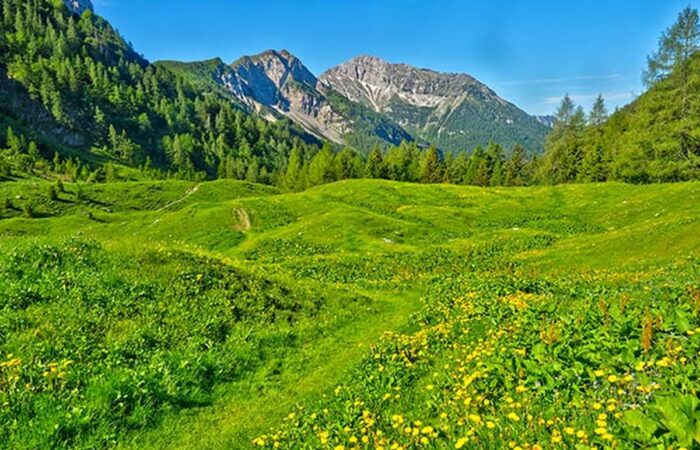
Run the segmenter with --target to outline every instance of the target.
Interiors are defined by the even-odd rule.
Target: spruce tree
[[[448,183],[457,184],[464,184],[466,174],[469,164],[468,158],[465,152],[461,152],[455,156],[451,157],[445,161],[445,174],[444,181]]]
[[[502,147],[498,144],[492,142],[487,146],[486,157],[488,170],[489,186],[499,186],[503,184],[504,171],[503,167],[505,162],[505,154]]]
[[[477,185],[477,173],[482,160],[485,160],[484,150],[479,146],[474,149],[474,150],[470,156],[466,172],[464,179],[464,183],[468,185]]]
[[[516,144],[513,149],[505,165],[504,180],[504,184],[507,186],[522,186],[526,184],[525,167],[527,163],[527,157],[525,149],[521,144]]]
[[[599,94],[595,101],[590,114],[589,115],[588,124],[594,127],[599,127],[603,125],[608,118],[608,113],[603,96]]]
[[[443,179],[444,176],[441,159],[437,149],[433,145],[429,149],[425,150],[421,156],[420,167],[420,182],[425,183],[440,183]]]
[[[301,178],[302,170],[302,158],[299,149],[295,146],[292,150],[289,157],[285,174],[282,180],[282,188],[287,191],[295,191],[300,190],[303,183]]]
[[[681,83],[687,82],[687,63],[692,55],[700,49],[700,18],[697,10],[688,6],[679,15],[676,22],[664,32],[659,40],[659,49],[647,58],[647,67],[643,75],[643,79],[646,85],[650,87],[669,76],[673,71],[678,69],[682,72]]]
[[[367,178],[374,179],[379,179],[385,177],[385,170],[384,161],[381,150],[378,146],[375,146],[368,156],[365,166],[364,174]]]
[[[538,177],[540,181],[555,184],[576,181],[580,170],[580,165],[583,158],[583,136],[586,124],[585,113],[581,107],[576,107],[570,97],[566,95],[557,111],[555,125],[545,144],[545,152],[540,162]]]
[[[315,186],[335,181],[333,171],[333,164],[334,156],[333,151],[329,143],[325,143],[323,147],[311,160],[308,171],[308,182],[309,186]]]

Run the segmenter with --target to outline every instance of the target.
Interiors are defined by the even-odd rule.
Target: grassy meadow
[[[376,449],[699,448],[700,436],[700,183],[635,186],[615,183],[517,188],[485,188],[355,180],[330,184],[294,194],[283,194],[270,187],[234,181],[77,184],[30,181],[0,183],[0,440],[6,448],[189,448]]]

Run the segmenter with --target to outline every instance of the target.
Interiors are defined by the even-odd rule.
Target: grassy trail
[[[409,315],[419,309],[418,292],[396,298],[385,296],[377,301],[377,313],[352,322],[335,334],[304,346],[303,351],[293,356],[292,366],[273,380],[262,376],[255,376],[220,391],[218,401],[211,407],[182,414],[149,433],[137,436],[121,448],[158,449],[237,449],[250,448],[251,440],[280,422],[297,404],[318,401],[325,395],[329,395],[337,384],[342,381],[368,351],[371,344],[377,342],[382,333],[401,329],[407,324]]]

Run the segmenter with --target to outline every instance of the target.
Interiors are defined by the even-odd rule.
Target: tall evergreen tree
[[[464,184],[469,164],[468,156],[465,152],[461,152],[455,156],[451,157],[445,161],[445,175],[444,180],[446,183],[459,184]]]
[[[292,192],[302,190],[305,184],[302,175],[303,163],[301,153],[298,147],[295,146],[290,153],[289,159],[284,177],[282,179],[282,187],[284,190]]]
[[[365,177],[372,179],[379,179],[385,177],[385,168],[384,161],[381,150],[378,146],[375,146],[368,156],[366,161],[364,173]]]
[[[608,113],[603,96],[599,94],[596,99],[592,108],[589,118],[588,122],[591,126],[595,127],[599,127],[603,125],[608,118]]]
[[[346,147],[335,156],[333,166],[334,178],[340,180],[358,178],[362,176],[363,166],[362,162],[358,154],[350,148]]]
[[[465,184],[480,186],[488,186],[490,181],[490,176],[488,166],[488,162],[485,151],[480,146],[475,149],[470,157],[467,172],[465,178]]]
[[[700,49],[700,18],[697,10],[688,6],[679,15],[676,22],[664,32],[659,40],[659,48],[655,53],[647,58],[647,67],[643,75],[644,82],[649,87],[668,76],[675,70],[681,70],[683,82],[687,81],[687,64],[691,56]]]
[[[504,171],[505,155],[502,147],[498,144],[492,142],[487,146],[486,155],[488,171],[489,185],[492,186],[499,186],[503,184]]]
[[[585,113],[581,107],[576,107],[570,97],[566,95],[557,111],[555,125],[545,144],[545,152],[540,162],[538,177],[540,181],[557,184],[575,181],[578,176],[583,155],[583,134],[585,130],[586,122]]]
[[[332,148],[328,142],[323,147],[311,160],[308,171],[308,182],[309,186],[315,186],[335,181],[333,167],[334,154]]]
[[[516,143],[505,165],[504,178],[504,184],[507,186],[522,186],[526,184],[526,180],[525,167],[527,163],[527,157],[525,149],[522,145]]]
[[[402,142],[399,146],[390,148],[384,159],[386,174],[390,180],[414,182],[419,180],[419,152],[415,143]]]
[[[420,167],[420,181],[423,183],[438,183],[442,181],[444,176],[442,164],[438,150],[433,145],[421,154]]]
[[[597,182],[604,181],[607,177],[607,170],[605,158],[604,125],[608,118],[607,110],[602,95],[599,95],[594,104],[588,119],[588,128],[585,132],[582,147],[583,155],[581,163],[581,167],[578,173],[578,181],[587,182]]]

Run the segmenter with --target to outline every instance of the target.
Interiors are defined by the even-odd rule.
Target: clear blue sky
[[[134,46],[150,60],[171,59],[190,61],[219,57],[230,63],[244,54],[254,54],[269,48],[287,49],[298,56],[316,74],[359,54],[372,54],[394,62],[401,62],[442,71],[468,73],[486,83],[502,96],[533,114],[553,113],[560,98],[568,91],[577,102],[588,107],[597,93],[602,91],[610,107],[624,104],[642,91],[640,75],[648,54],[655,49],[660,33],[674,21],[679,11],[688,4],[698,8],[700,0],[519,0],[136,0],[93,0],[98,13],[109,19]]]

